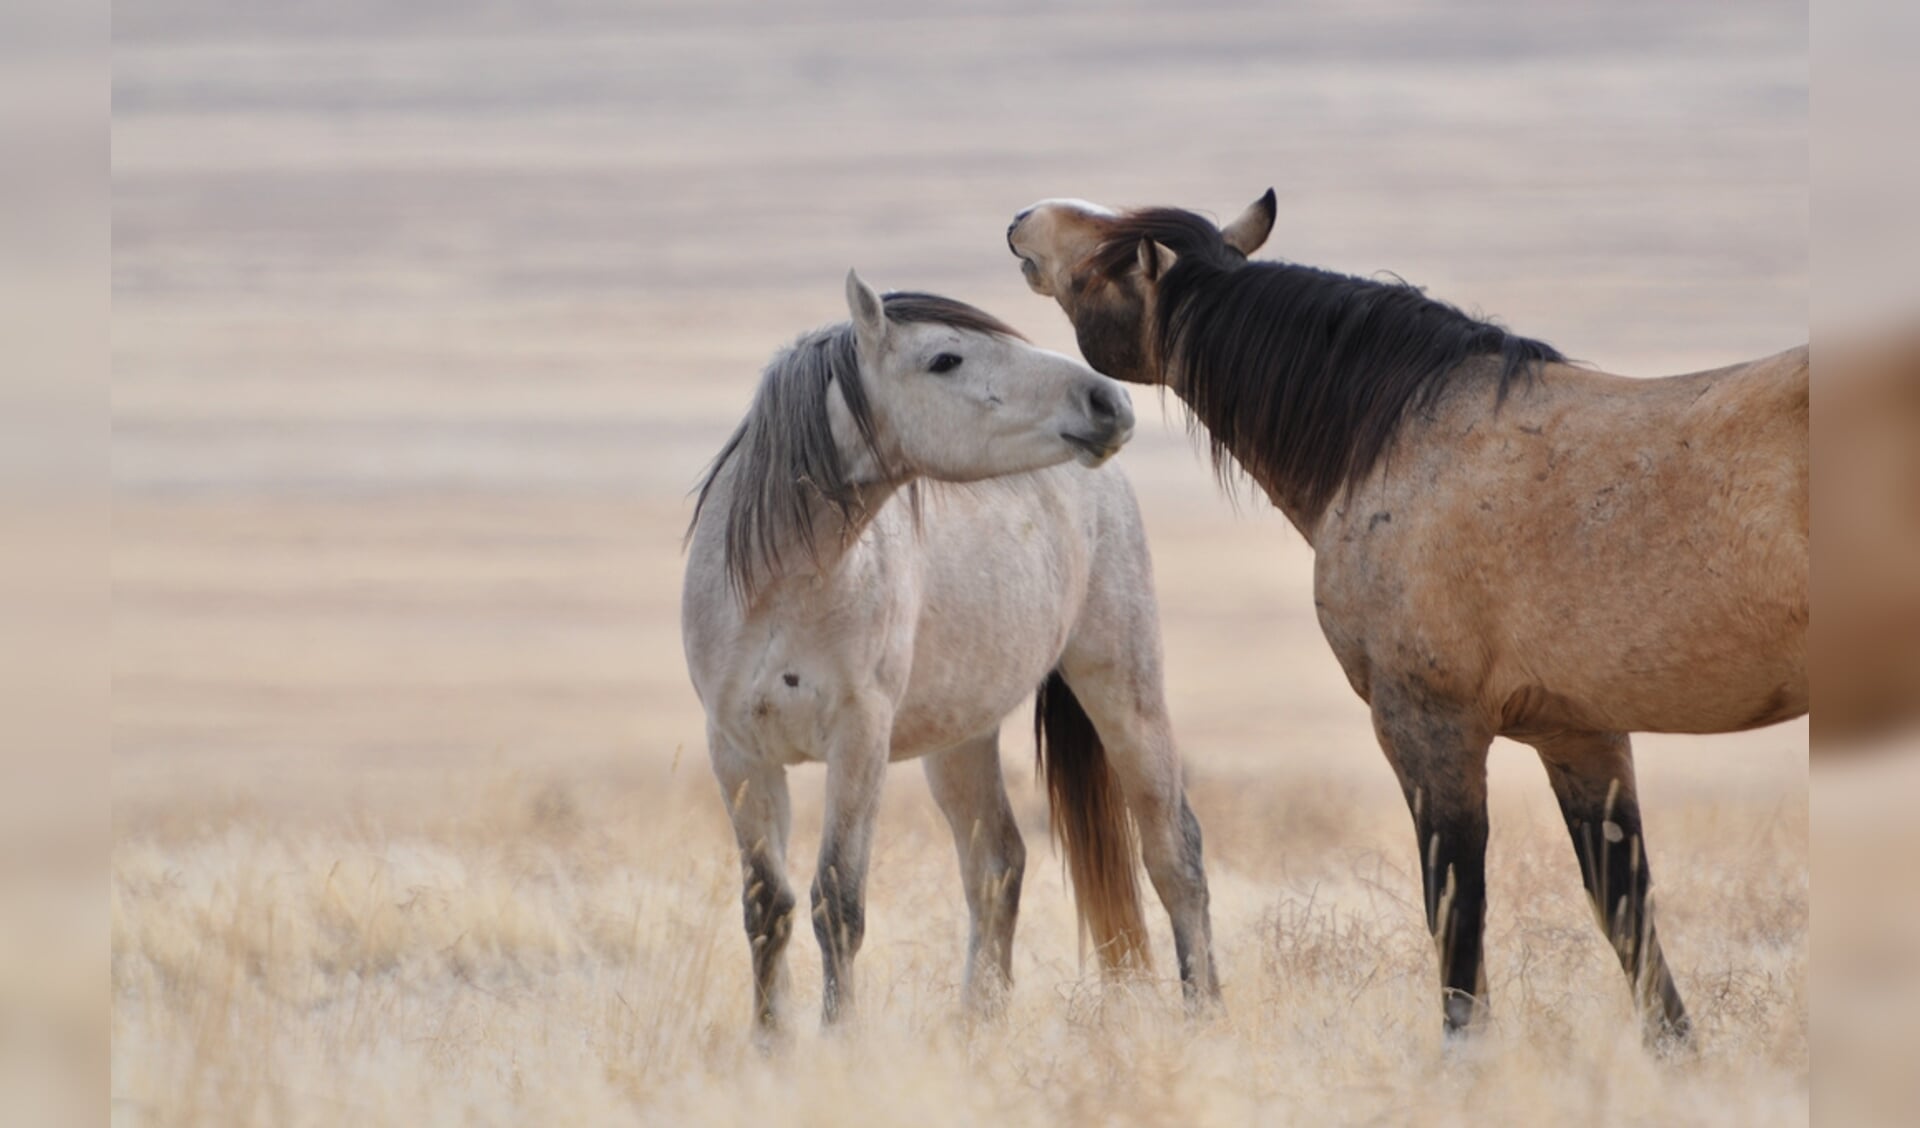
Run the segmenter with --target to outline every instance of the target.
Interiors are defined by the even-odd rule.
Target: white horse
[[[853,320],[807,334],[768,366],[750,410],[707,474],[693,520],[683,600],[683,633],[691,677],[707,714],[711,760],[739,842],[758,1029],[774,1032],[795,898],[786,873],[790,812],[785,768],[808,761],[827,764],[826,820],[810,898],[824,965],[823,1024],[851,1013],[853,962],[863,937],[865,880],[883,776],[889,762],[918,757],[953,834],[972,923],[964,994],[971,1009],[992,1009],[1003,997],[1026,852],[1003,785],[997,736],[1002,720],[1038,686],[1035,724],[1058,837],[1066,850],[1082,924],[1107,970],[1148,964],[1134,859],[1135,843],[1171,920],[1184,989],[1191,1004],[1217,997],[1199,827],[1187,804],[1163,694],[1159,629],[1143,526],[1126,479],[1103,464],[1131,434],[1134,415],[1123,387],[1072,360],[1031,346],[998,319],[952,299],[902,292],[881,298],[850,272],[846,292]]]

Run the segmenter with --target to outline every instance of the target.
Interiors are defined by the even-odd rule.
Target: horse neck
[[[1317,548],[1317,537],[1330,512],[1337,508],[1337,504],[1330,504],[1323,510],[1317,513],[1310,510],[1298,502],[1293,491],[1288,488],[1285,483],[1268,481],[1266,475],[1254,475],[1250,473],[1274,506],[1279,509],[1307,542],[1310,548]],[[1245,465],[1238,452],[1234,452],[1235,461]]]
[[[807,499],[816,532],[815,556],[820,574],[830,574],[893,496],[913,481],[913,476],[885,463],[853,433],[850,422],[843,418],[835,421],[834,432],[842,464],[850,468],[856,501],[849,516],[816,494],[809,492]]]
[[[809,574],[828,577],[838,571],[845,557],[892,498],[910,483],[906,480],[889,480],[857,485],[856,490],[858,500],[850,516],[844,516],[840,510],[815,496],[810,498],[816,535],[812,556],[805,553],[799,545],[788,546],[786,570],[789,574]],[[778,582],[788,577],[782,575],[769,582]]]
[[[1279,480],[1265,467],[1257,449],[1252,449],[1255,440],[1224,430],[1225,419],[1210,417],[1209,405],[1198,404],[1187,378],[1164,352],[1165,344],[1158,332],[1149,332],[1147,364],[1150,370],[1157,370],[1163,384],[1173,392],[1212,436],[1226,435],[1226,450],[1236,466],[1259,486],[1274,507],[1280,510],[1312,547],[1315,543],[1315,536],[1325,517],[1325,512],[1314,512],[1299,501],[1298,492],[1286,482]],[[1158,312],[1150,304],[1143,316],[1150,323],[1157,320]],[[1222,486],[1232,488],[1229,476],[1224,472],[1219,475]],[[1225,269],[1213,268],[1208,273],[1225,273]]]
[[[1240,449],[1249,441],[1238,436],[1231,436],[1227,449],[1236,466],[1257,484],[1275,508],[1279,509],[1311,547],[1317,548],[1316,538],[1329,513],[1336,507],[1330,504],[1325,511],[1316,513],[1301,504],[1287,483],[1276,480],[1261,467],[1255,451]],[[1207,413],[1194,403],[1185,384],[1181,382],[1168,385],[1210,433],[1219,433],[1215,428],[1216,421],[1208,418]],[[1226,475],[1221,474],[1222,484],[1229,484]]]

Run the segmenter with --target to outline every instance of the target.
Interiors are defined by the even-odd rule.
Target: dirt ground
[[[1314,624],[1307,548],[1257,497],[1218,490],[1175,404],[1137,393],[1143,428],[1121,461],[1138,488],[1156,559],[1173,711],[1207,845],[1226,1015],[1190,1024],[1166,981],[1102,992],[1083,967],[1020,718],[1003,744],[1031,859],[1007,1019],[972,1029],[956,1019],[965,918],[948,836],[911,765],[890,778],[860,963],[864,1026],[839,1039],[802,1027],[781,1056],[752,1053],[736,869],[678,640],[679,545],[691,486],[738,416],[769,353],[803,329],[843,316],[840,276],[953,294],[1000,314],[1048,346],[1072,349],[1058,310],[1026,292],[1000,235],[1016,208],[1054,194],[1232,212],[1273,184],[1282,212],[1268,254],[1355,272],[1391,271],[1606,369],[1650,375],[1722,364],[1806,339],[1806,25],[1804,8],[1478,5],[1445,16],[1390,5],[1142,10],[824,6],[497,4],[271,6],[167,0],[117,18],[114,99],[115,619],[112,1096],[119,1124],[822,1123],[1799,1123],[1808,1118],[1806,725],[1722,737],[1641,737],[1640,773],[1665,943],[1701,1034],[1697,1053],[1668,1062],[1644,1054],[1538,764],[1507,743],[1494,752],[1489,967],[1495,1029],[1467,1052],[1444,1052],[1409,819],[1366,720]],[[796,773],[796,885],[809,879],[821,772]],[[791,949],[801,1017],[818,1001],[818,953],[805,935]]]

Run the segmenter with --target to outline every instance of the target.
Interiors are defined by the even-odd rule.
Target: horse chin
[[[1076,436],[1063,434],[1062,437],[1074,451],[1073,459],[1082,466],[1091,469],[1097,469],[1115,456],[1124,444],[1127,436],[1123,435],[1106,441],[1096,441]]]

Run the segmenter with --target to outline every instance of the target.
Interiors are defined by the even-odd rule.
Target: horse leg
[[[867,715],[856,708],[845,711],[829,746],[823,838],[811,892],[814,931],[821,948],[823,965],[822,1026],[830,1026],[853,1013],[854,1001],[853,963],[864,936],[864,893],[872,839],[888,757],[890,724],[878,715]]]
[[[734,749],[711,732],[709,738],[714,770],[732,822],[742,865],[745,927],[750,944],[757,1028],[763,1037],[778,1031],[778,1010],[784,990],[784,950],[789,939],[796,900],[785,874],[786,852],[790,826],[790,804],[785,769]]]
[[[1534,742],[1562,809],[1596,917],[1627,973],[1649,1042],[1684,1041],[1690,1033],[1690,1022],[1663,954],[1656,930],[1650,898],[1651,876],[1645,848],[1629,738],[1622,733],[1564,733]]]
[[[1159,678],[1157,634],[1128,649],[1124,665],[1076,663],[1072,652],[1062,661],[1062,673],[1098,733],[1138,829],[1143,860],[1153,886],[1170,918],[1183,989],[1190,1010],[1216,1004],[1220,995],[1211,946],[1211,927],[1201,828],[1186,799],[1180,759],[1173,738]]]
[[[1011,983],[1011,950],[1027,853],[1002,780],[997,731],[923,759],[924,771],[933,796],[947,820],[954,838],[970,919],[970,935],[964,993],[968,1008],[979,1013],[998,1009]]]
[[[1414,820],[1421,861],[1426,918],[1441,963],[1444,1027],[1449,1036],[1468,1032],[1485,1007],[1486,986],[1482,955],[1485,906],[1485,857],[1487,840],[1486,763],[1492,736],[1465,711],[1418,691],[1377,685],[1371,706],[1377,736],[1399,779]]]

